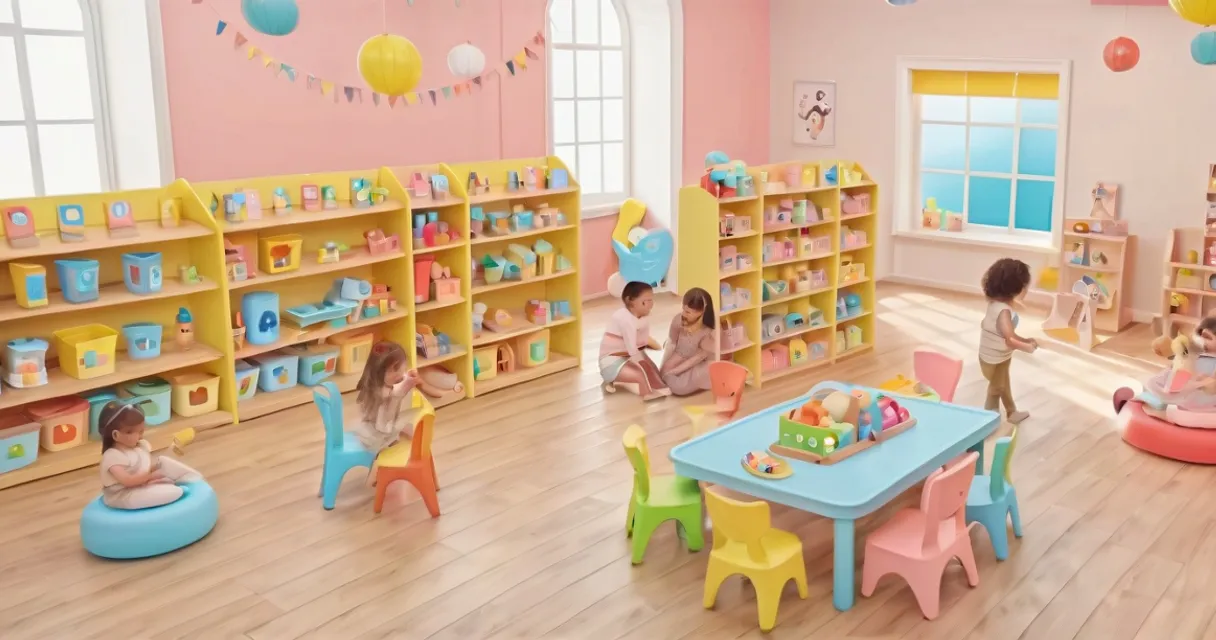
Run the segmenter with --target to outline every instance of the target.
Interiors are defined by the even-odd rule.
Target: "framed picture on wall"
[[[835,145],[835,138],[837,111],[836,104],[836,83],[829,81],[795,81],[793,97],[793,143],[800,145],[831,147]]]

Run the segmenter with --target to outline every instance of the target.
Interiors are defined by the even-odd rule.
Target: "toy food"
[[[746,454],[742,460],[743,467],[750,473],[759,477],[770,479],[783,479],[793,474],[787,461],[762,451],[751,451]]]

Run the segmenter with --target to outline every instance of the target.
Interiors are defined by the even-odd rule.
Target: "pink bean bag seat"
[[[1208,428],[1195,428],[1178,426],[1146,414],[1142,403],[1137,401],[1127,401],[1120,409],[1117,416],[1118,424],[1126,443],[1153,454],[1190,463],[1207,464],[1216,464],[1216,430]]]

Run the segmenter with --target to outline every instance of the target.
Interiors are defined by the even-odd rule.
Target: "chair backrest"
[[[971,452],[953,461],[946,467],[935,471],[926,482],[922,493],[920,509],[926,516],[923,544],[926,549],[936,548],[938,544],[938,535],[943,521],[954,519],[960,529],[965,526],[964,515],[967,497],[978,459],[977,452]]]
[[[630,426],[626,431],[623,437],[623,444],[628,458],[634,470],[634,493],[643,500],[649,498],[649,458],[645,431],[639,426],[635,424]]]
[[[721,361],[717,361],[709,364],[708,368],[712,394],[719,409],[731,417],[739,410],[748,372],[746,368],[736,363]]]
[[[314,388],[314,401],[321,415],[326,435],[326,449],[341,449],[343,445],[344,431],[343,405],[341,393],[333,381],[324,381]]]
[[[931,349],[919,348],[914,351],[913,358],[913,365],[914,377],[934,390],[943,402],[952,402],[962,374],[963,366],[962,360],[951,357]]]
[[[419,461],[428,459],[431,455],[431,450],[434,428],[435,415],[427,413],[422,415],[416,423],[412,440],[410,457],[411,461]]]
[[[995,500],[1003,496],[1007,486],[1012,484],[1010,471],[1013,454],[1016,446],[1017,433],[1016,428],[1011,436],[1000,438],[996,441],[990,475],[990,497]]]
[[[768,558],[760,539],[771,529],[771,516],[769,504],[764,501],[743,502],[723,496],[711,490],[704,492],[707,507],[714,531],[714,548],[719,549],[730,544],[740,544],[746,546],[749,556],[757,562],[765,562]]]

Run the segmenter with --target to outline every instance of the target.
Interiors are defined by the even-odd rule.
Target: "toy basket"
[[[909,415],[905,421],[883,428],[884,412],[880,407],[882,394],[873,390],[829,387],[814,392],[804,406],[779,417],[779,439],[769,447],[772,453],[824,465],[837,463],[891,438],[915,426],[917,420]],[[826,426],[804,422],[809,415],[812,422],[824,409],[815,406],[837,392],[849,395],[849,404],[841,422]],[[858,428],[864,415],[868,420],[869,428],[858,437]],[[859,392],[869,399],[869,404],[864,404]]]
[[[0,474],[19,469],[36,461],[39,447],[39,439],[40,425],[21,410],[12,410],[0,415]]]
[[[721,347],[723,351],[730,351],[746,343],[746,327],[733,323],[730,319],[722,318],[721,323]]]
[[[237,390],[237,402],[243,402],[252,399],[256,394],[258,390],[258,382],[261,369],[243,360],[238,360],[235,364],[235,379]]]
[[[77,396],[68,396],[30,404],[25,408],[28,415],[41,424],[41,447],[49,452],[55,452],[77,446],[85,442],[88,426],[89,402]]]
[[[122,264],[124,284],[130,292],[141,295],[160,292],[163,286],[162,257],[161,252],[138,252],[123,254],[121,260]]]
[[[118,332],[104,325],[91,324],[54,331],[52,335],[59,356],[60,368],[70,376],[79,379],[88,379],[109,374],[115,371],[115,360]]]
[[[269,274],[275,274],[299,269],[301,261],[302,237],[298,234],[284,234],[260,239],[258,256],[259,260],[259,270]]]
[[[172,411],[180,416],[189,417],[198,416],[216,411],[218,407],[219,376],[201,373],[187,373],[168,376],[168,380],[171,386],[171,403]]]
[[[155,377],[126,383],[122,385],[123,392],[131,398],[124,402],[138,406],[145,416],[145,423],[149,426],[155,426],[166,423],[171,418],[171,386],[165,379]]]

